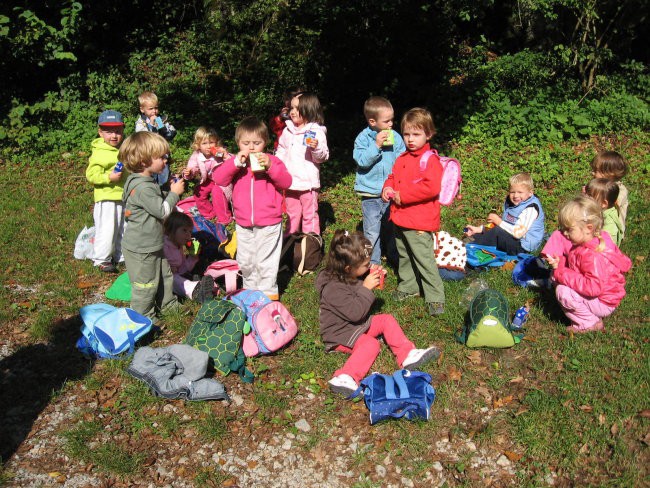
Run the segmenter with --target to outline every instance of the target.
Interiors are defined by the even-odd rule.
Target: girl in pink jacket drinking
[[[326,135],[327,131],[324,125],[324,118],[321,105],[316,95],[309,92],[302,92],[294,96],[291,101],[290,120],[286,120],[286,126],[280,138],[276,153],[276,156],[284,162],[293,179],[292,183],[285,195],[286,209],[288,217],[288,223],[287,234],[293,234],[299,232],[320,234],[320,226],[318,212],[318,193],[320,188],[319,165],[329,158],[329,152]]]
[[[219,137],[214,129],[202,126],[197,129],[192,146],[193,152],[188,161],[187,167],[183,171],[183,177],[187,179],[200,178],[199,182],[195,187],[195,197],[198,210],[207,219],[215,218],[220,223],[226,225],[230,223],[232,219],[230,204],[232,189],[231,185],[221,186],[214,184],[212,177],[212,172],[231,156],[222,145]]]
[[[601,206],[589,196],[581,195],[568,202],[560,209],[558,220],[563,233],[570,240],[572,245],[567,255],[547,255],[546,260],[553,269],[553,279],[557,283],[556,296],[564,312],[571,322],[567,330],[574,333],[582,333],[604,329],[602,318],[609,316],[616,308],[625,295],[625,274],[631,267],[631,262],[609,238],[605,239],[600,235],[603,222]]]
[[[247,289],[260,290],[273,300],[279,300],[277,280],[282,242],[282,191],[290,187],[292,178],[283,162],[275,156],[263,152],[269,140],[268,127],[253,116],[243,120],[236,129],[235,138],[240,151],[213,172],[213,180],[217,185],[226,186],[233,183],[232,203],[237,235],[237,251],[236,258],[243,276],[243,287]]]

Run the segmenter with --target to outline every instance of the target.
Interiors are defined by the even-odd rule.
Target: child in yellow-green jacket
[[[92,257],[94,265],[102,272],[117,272],[116,264],[123,261],[121,246],[124,223],[124,211],[122,203],[122,195],[125,178],[123,169],[118,164],[118,152],[123,139],[124,124],[122,116],[118,111],[108,110],[101,113],[98,119],[98,138],[94,139],[91,144],[92,151],[86,173],[87,180],[94,185],[94,199],[95,203],[93,213],[95,229],[95,236]]]

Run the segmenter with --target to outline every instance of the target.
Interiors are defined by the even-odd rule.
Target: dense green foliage
[[[432,109],[440,130],[438,143],[460,138],[468,142],[494,140],[507,145],[553,143],[594,133],[646,130],[650,119],[648,106],[647,33],[642,27],[646,14],[643,1],[548,0],[536,1],[456,0],[334,3],[321,0],[257,0],[213,0],[185,2],[142,0],[111,3],[67,0],[59,3],[13,0],[0,5],[0,48],[5,55],[0,61],[4,77],[0,92],[0,144],[4,158],[19,161],[58,159],[62,153],[84,150],[95,132],[96,114],[106,108],[117,108],[128,116],[128,131],[138,113],[136,94],[150,88],[159,95],[162,109],[181,131],[175,146],[186,149],[195,127],[206,123],[216,126],[228,140],[237,121],[250,113],[266,119],[277,111],[284,89],[300,84],[316,90],[326,107],[332,145],[347,149],[363,121],[360,107],[370,93],[388,96],[400,114],[415,104]]]

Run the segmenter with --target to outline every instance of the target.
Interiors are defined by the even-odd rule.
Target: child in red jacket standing
[[[404,115],[401,122],[402,135],[407,149],[395,162],[391,173],[384,184],[382,196],[385,202],[391,200],[390,217],[396,228],[396,242],[399,255],[399,281],[396,297],[399,301],[419,294],[422,289],[431,316],[444,313],[444,288],[434,258],[433,232],[440,230],[440,204],[438,198],[441,189],[442,167],[438,156],[428,152],[430,148],[428,141],[435,133],[435,127],[430,112],[421,108],[413,108]]]
[[[268,128],[264,123],[253,117],[248,117],[241,122],[234,133],[240,151],[213,171],[213,180],[217,185],[226,186],[233,183],[232,201],[237,237],[237,251],[236,258],[242,273],[244,288],[263,291],[271,300],[279,300],[277,280],[282,242],[282,190],[286,190],[291,185],[292,177],[282,161],[274,156],[263,152],[269,140]]]

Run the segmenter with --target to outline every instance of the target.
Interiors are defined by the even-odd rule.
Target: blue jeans
[[[446,268],[438,268],[440,276],[443,281],[458,281],[464,279],[466,275],[466,273],[462,271],[445,269]]]
[[[393,263],[397,262],[397,256],[395,242],[394,230],[388,221],[390,202],[384,202],[380,197],[362,197],[362,204],[363,226],[364,235],[370,242],[373,247],[371,258],[371,264],[381,264],[382,249],[381,242],[383,236],[387,258]]]

